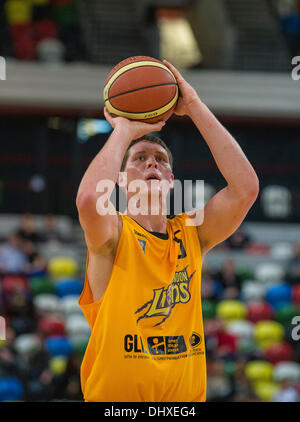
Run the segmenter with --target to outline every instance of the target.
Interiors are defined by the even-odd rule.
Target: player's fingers
[[[174,66],[166,60],[163,60],[163,62],[172,72],[176,78],[178,82],[180,82],[184,80],[182,76],[176,67]]]
[[[110,114],[107,110],[105,106],[104,109],[104,115],[107,121],[111,124],[113,120],[111,115]]]

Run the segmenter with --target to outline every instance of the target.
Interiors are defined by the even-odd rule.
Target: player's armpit
[[[197,226],[198,233],[201,249],[203,255],[215,246],[225,240],[234,233],[244,220],[247,214],[257,197],[258,193],[256,190],[250,191],[242,195],[238,194],[227,186],[211,198],[204,207],[203,220],[201,224]]]

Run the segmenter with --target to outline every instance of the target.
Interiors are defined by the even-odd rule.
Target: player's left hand
[[[177,105],[174,111],[175,114],[183,116],[184,115],[188,115],[191,109],[195,103],[200,101],[199,97],[195,89],[187,82],[176,68],[170,63],[166,60],[163,60],[164,65],[168,67],[174,75],[177,81],[179,89],[179,96]]]

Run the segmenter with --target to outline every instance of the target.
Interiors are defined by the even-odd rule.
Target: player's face
[[[165,149],[161,145],[146,141],[141,141],[134,145],[130,148],[127,163],[124,171],[127,173],[127,185],[132,181],[139,180],[145,181],[150,188],[152,180],[164,181],[169,183],[169,188],[173,187],[174,176],[170,165],[168,155]],[[155,187],[155,184],[151,185]]]

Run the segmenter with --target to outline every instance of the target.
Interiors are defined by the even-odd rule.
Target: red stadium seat
[[[295,285],[294,287],[293,285],[292,292],[292,302],[296,304],[299,304],[300,306],[300,285]]]
[[[47,316],[40,320],[38,327],[39,331],[46,337],[53,335],[64,335],[65,333],[65,325],[63,320],[54,316]]]
[[[49,19],[43,19],[45,20],[41,20],[34,22],[33,27],[35,32],[35,36],[38,42],[39,41],[47,39],[54,39],[58,38],[59,33],[59,29],[56,23],[53,21]]]
[[[256,323],[259,321],[265,320],[269,320],[273,318],[274,312],[272,306],[266,302],[253,302],[248,304],[247,309],[247,319],[252,322]]]
[[[28,290],[29,284],[27,277],[20,275],[8,275],[3,278],[2,285],[2,289],[4,293],[8,293],[23,290]]]
[[[281,343],[275,344],[269,347],[265,350],[265,359],[271,363],[276,364],[280,362],[293,360],[294,354],[294,352],[292,346],[288,343],[283,342]]]

